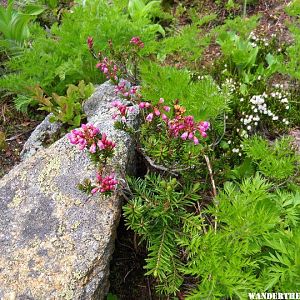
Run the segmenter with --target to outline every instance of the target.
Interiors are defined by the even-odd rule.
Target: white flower
[[[247,125],[247,130],[249,130],[250,131],[252,127],[249,125],[248,127]]]
[[[287,111],[289,108],[288,104],[285,108]]]
[[[278,120],[278,116],[273,116],[272,120],[275,120],[273,121]]]

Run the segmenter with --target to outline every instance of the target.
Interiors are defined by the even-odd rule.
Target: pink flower
[[[112,102],[112,106],[117,108],[118,110],[118,112],[113,114],[113,117],[112,117],[114,120],[119,118],[120,121],[124,123],[128,122],[127,121],[128,112],[130,112],[134,110],[133,108],[126,105],[117,100]]]
[[[90,148],[89,151],[91,153],[95,153],[96,151],[96,145],[97,144],[93,143]]]
[[[162,120],[166,122],[168,121],[168,117],[164,114],[162,114]]]
[[[109,156],[110,152],[112,152],[116,144],[112,141],[108,140],[105,133],[100,134],[100,132],[98,128],[91,124],[82,124],[81,128],[72,130],[68,137],[71,144],[77,145],[80,150],[88,149],[89,153],[93,154],[97,153],[97,146],[100,151],[105,150],[105,156]]]
[[[93,188],[91,191],[92,194],[94,194],[98,192],[99,190],[99,188]]]
[[[194,135],[193,140],[195,145],[199,144],[199,141],[197,137],[195,136]]]
[[[91,50],[93,47],[93,38],[89,36],[87,39],[87,44],[89,49]]]
[[[144,44],[141,40],[140,37],[132,37],[132,40],[131,38],[130,43],[135,45],[139,47],[140,48],[144,48]]]
[[[159,110],[160,109],[154,108],[154,113],[157,117],[158,116],[161,114]]]
[[[148,108],[152,105],[148,102],[140,102],[139,104],[139,108],[142,109]]]
[[[117,73],[118,71],[118,67],[113,63],[115,62],[111,61],[106,57],[104,57],[101,61],[97,63],[96,68],[97,68],[106,75],[106,78],[115,81],[119,80],[118,79]]]
[[[181,136],[182,139],[185,140],[186,140],[188,136],[188,132],[184,132]]]
[[[104,177],[103,178],[101,174],[97,173],[96,176],[97,187],[93,188],[91,192],[93,194],[95,194],[97,192],[106,193],[110,193],[115,190],[116,186],[118,183],[119,182],[115,179],[115,175],[114,174]]]
[[[151,122],[152,122],[153,118],[153,113],[151,113],[147,115],[146,120],[146,121]]]
[[[170,107],[168,106],[164,106],[163,109],[167,112],[171,111],[170,110]]]

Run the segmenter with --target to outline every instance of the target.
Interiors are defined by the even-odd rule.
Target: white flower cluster
[[[269,43],[268,39],[259,37],[252,31],[249,36],[250,43],[253,48],[258,47],[256,46],[260,43],[267,47],[268,45],[269,47]]]
[[[228,89],[229,93],[233,93],[237,91],[239,88],[240,83],[238,83],[232,78],[226,78],[224,82],[221,87],[222,87],[223,90],[226,87]]]

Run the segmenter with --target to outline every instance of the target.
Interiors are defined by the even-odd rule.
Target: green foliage
[[[52,94],[52,98],[45,95],[43,90],[38,86],[34,87],[32,90],[34,94],[33,99],[37,100],[40,106],[39,110],[43,110],[53,114],[50,119],[50,122],[54,122],[58,121],[68,125],[75,128],[80,126],[82,120],[85,116],[82,110],[82,101],[86,99],[93,93],[94,89],[92,84],[85,85],[84,81],[80,81],[77,86],[70,84],[66,92],[66,96],[60,96],[55,93]]]
[[[210,229],[204,234],[195,235],[190,238],[180,238],[180,245],[186,249],[188,257],[187,264],[181,269],[185,274],[199,279],[198,288],[192,291],[188,299],[219,299],[223,298],[238,299],[246,299],[248,291],[297,290],[299,286],[299,270],[300,264],[297,247],[299,246],[299,219],[300,209],[299,194],[269,192],[271,185],[257,175],[253,178],[245,180],[239,187],[230,183],[225,185],[224,191],[220,192],[213,205],[207,211],[218,223],[217,231]]]
[[[286,65],[282,66],[282,70],[281,68],[282,73],[288,74],[292,77],[298,80],[300,80],[300,70],[299,66],[300,62],[299,54],[300,48],[300,30],[298,26],[296,25],[290,25],[289,28],[293,36],[294,40],[293,44],[288,47],[287,50],[288,61]]]
[[[256,136],[251,139],[244,140],[243,145],[243,149],[247,156],[252,159],[252,161],[256,163],[259,170],[264,176],[273,180],[285,180],[289,178],[295,174],[296,168],[296,164],[299,160],[291,146],[291,138],[283,138],[275,140],[274,144],[270,145],[265,139]]]
[[[213,29],[212,28],[212,33],[213,33],[217,36],[221,33],[225,32],[230,31],[237,33],[242,39],[247,39],[250,33],[251,32],[257,27],[260,16],[258,15],[254,15],[248,18],[237,17],[233,19],[226,19],[224,24]]]
[[[285,9],[286,12],[291,16],[292,16],[296,17],[300,15],[300,1],[298,0],[293,0]]]
[[[237,67],[240,70],[244,70],[250,68],[255,64],[258,52],[258,48],[253,46],[247,41],[242,40],[239,36],[232,32],[225,32],[220,34],[217,41],[220,45],[224,55],[231,57],[232,61]]]
[[[184,26],[168,36],[168,37],[155,43],[154,50],[153,51],[157,52],[157,58],[162,61],[166,59],[170,55],[180,56],[189,62],[194,63],[199,62],[201,58],[203,52],[210,42],[211,38],[209,35],[201,34],[201,26],[212,21],[216,18],[216,15],[208,15],[193,21],[192,24]]]
[[[27,5],[22,11],[14,9],[14,0],[9,0],[7,8],[0,6],[0,33],[2,33],[4,40],[1,40],[1,45],[8,49],[8,51],[15,52],[19,50],[24,46],[24,42],[29,38],[30,34],[29,26],[29,22],[44,11],[43,7],[36,5]]]
[[[171,104],[174,100],[179,99],[181,104],[186,108],[189,114],[194,116],[198,120],[205,120],[215,118],[227,108],[227,101],[226,96],[218,87],[211,77],[206,77],[199,81],[192,81],[189,72],[186,70],[179,70],[173,67],[162,67],[156,64],[148,63],[141,66],[142,88],[142,93],[145,99],[152,100],[161,97],[165,99],[166,103]]]
[[[146,275],[152,275],[157,279],[159,284],[158,288],[162,293],[173,294],[178,291],[183,279],[178,269],[181,265],[179,248],[176,242],[177,236],[184,233],[201,229],[202,223],[201,218],[188,213],[187,208],[191,206],[195,202],[199,200],[197,193],[199,185],[181,187],[179,183],[175,178],[164,180],[159,176],[153,175],[148,175],[143,179],[129,179],[129,184],[133,194],[133,198],[124,206],[124,214],[127,226],[132,229],[142,237],[147,243],[148,254],[145,267],[147,271]],[[185,232],[181,232],[181,227],[185,228]]]
[[[53,25],[50,32],[38,30],[30,49],[26,49],[20,56],[12,58],[12,60],[7,64],[11,73],[1,78],[0,83],[0,88],[9,90],[16,93],[29,96],[26,88],[38,84],[49,94],[53,92],[60,94],[64,93],[66,85],[76,83],[83,79],[86,82],[100,83],[104,81],[104,77],[95,67],[96,63],[94,59],[90,54],[86,42],[88,36],[92,36],[94,40],[95,49],[104,52],[109,48],[107,40],[112,40],[115,49],[119,50],[123,49],[124,45],[128,45],[132,36],[140,36],[144,43],[155,39],[156,30],[148,26],[151,22],[147,19],[131,20],[121,7],[115,6],[110,4],[105,0],[97,1],[87,0],[85,6],[79,4],[73,7],[73,13],[65,14],[61,26]]]
[[[143,0],[129,0],[128,5],[128,9],[130,16],[131,17],[133,21],[144,20],[142,19],[150,20],[156,17],[163,16],[163,13],[161,7],[161,0],[159,0],[149,1],[148,3]],[[164,36],[165,32],[162,26],[158,24],[149,24],[148,27],[160,33]]]

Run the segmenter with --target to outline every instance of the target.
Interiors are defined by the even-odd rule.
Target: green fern
[[[257,166],[260,171],[267,177],[273,180],[284,180],[294,175],[297,167],[296,162],[300,160],[291,146],[291,138],[282,138],[275,141],[273,145],[269,145],[267,141],[260,137],[254,137],[251,139],[246,139],[243,143],[244,151],[249,158],[253,159]]]

